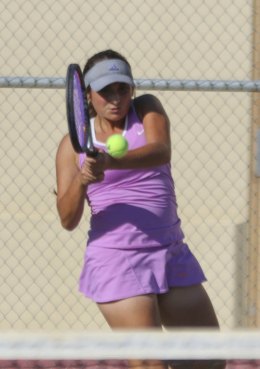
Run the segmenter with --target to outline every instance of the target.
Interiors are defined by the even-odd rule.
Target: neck
[[[97,116],[94,121],[95,133],[96,139],[101,142],[106,142],[109,136],[110,136],[117,133],[120,134],[124,131],[125,125],[125,119],[116,122],[114,121],[110,121]]]
[[[111,121],[97,116],[95,119],[95,131],[101,133],[106,134],[106,133],[110,134],[122,132],[124,130],[125,122],[125,118],[119,121]]]

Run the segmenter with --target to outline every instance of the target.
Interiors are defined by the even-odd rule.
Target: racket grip
[[[92,157],[96,157],[98,154],[98,150],[94,148],[92,150],[88,149],[87,152],[87,156]]]

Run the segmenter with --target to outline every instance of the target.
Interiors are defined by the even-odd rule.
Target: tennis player
[[[202,284],[206,279],[202,269],[189,247],[185,242],[180,219],[177,212],[177,205],[171,169],[171,154],[170,123],[162,104],[155,96],[147,94],[134,98],[134,81],[129,63],[122,55],[112,50],[107,50],[96,54],[88,60],[83,72],[92,119],[91,123],[94,145],[100,152],[95,158],[75,153],[68,135],[63,138],[58,148],[56,160],[57,182],[57,206],[62,226],[69,231],[76,228],[82,216],[86,200],[91,209],[90,227],[82,271],[78,287],[82,293],[97,303],[109,326],[113,328],[133,328],[138,329],[168,327],[218,327],[218,321],[210,300]],[[111,135],[120,133],[128,140],[129,152],[123,158],[112,158],[106,151],[106,141]],[[202,363],[199,368],[212,368],[211,363]],[[191,363],[183,364],[182,368],[191,369]],[[223,368],[224,364],[220,363],[213,368]]]

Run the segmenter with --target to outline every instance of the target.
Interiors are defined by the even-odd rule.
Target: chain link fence
[[[84,65],[86,58],[103,49],[112,48],[124,54],[131,63],[135,79],[217,80],[260,80],[259,46],[260,36],[260,8],[258,0],[207,0],[169,0],[99,1],[91,0],[57,1],[1,0],[0,9],[1,39],[0,76],[15,77],[65,77],[68,63],[75,62]],[[77,283],[83,260],[89,216],[88,208],[78,230],[66,232],[60,225],[56,209],[55,186],[55,157],[58,143],[67,130],[63,87],[16,88],[4,85],[0,90],[0,140],[0,189],[1,193],[0,206],[0,325],[1,329],[108,329],[96,306],[77,292]],[[202,265],[208,278],[207,289],[212,299],[223,327],[260,326],[259,235],[260,190],[255,168],[257,150],[256,139],[259,128],[259,93],[240,91],[216,91],[213,86],[210,91],[164,91],[157,88],[153,91],[162,101],[170,118],[173,150],[172,168],[175,179],[180,214],[187,241]],[[136,95],[144,92],[139,86]]]

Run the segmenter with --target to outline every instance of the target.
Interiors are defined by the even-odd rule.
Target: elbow
[[[60,220],[62,227],[68,231],[72,231],[78,226],[80,219],[80,218],[73,216],[62,216],[60,213]]]
[[[68,221],[66,220],[62,220],[61,218],[61,224],[64,229],[68,231],[73,231],[77,226],[78,225],[73,222]]]
[[[170,163],[171,159],[171,144],[167,142],[163,142],[159,143],[153,143],[154,146],[153,147],[154,153],[153,151],[153,156],[156,162],[156,165],[162,165]]]
[[[167,164],[171,162],[171,147],[169,145],[165,145],[163,149],[163,152],[161,158],[162,158],[162,162],[164,162],[161,164]]]
[[[79,222],[79,220],[74,217],[73,217],[68,214],[64,215],[59,209],[59,207],[58,206],[58,211],[60,219],[61,226],[66,230],[69,231],[73,231],[77,226]]]
[[[165,160],[166,164],[170,163],[171,161],[171,151],[168,151],[165,156]]]

